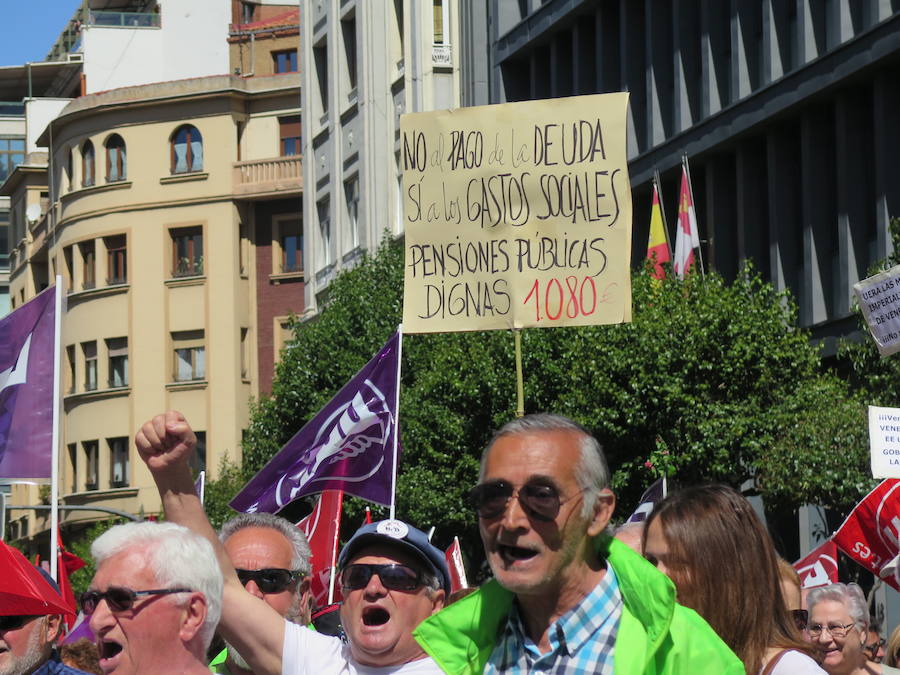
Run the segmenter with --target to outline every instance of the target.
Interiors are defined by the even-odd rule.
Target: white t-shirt
[[[811,658],[802,652],[792,650],[787,652],[780,658],[772,672],[772,675],[827,675],[823,669]]]
[[[286,621],[282,660],[282,675],[430,675],[442,672],[434,660],[428,657],[398,666],[382,667],[370,667],[356,663],[352,658],[349,646],[338,638],[320,634],[308,628]]]

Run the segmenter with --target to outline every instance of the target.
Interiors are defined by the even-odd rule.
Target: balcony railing
[[[302,167],[300,155],[244,161],[234,163],[234,195],[253,196],[258,196],[282,193],[300,192],[302,188]]]
[[[133,27],[156,28],[160,27],[160,14],[155,13],[122,12],[110,11],[90,11],[89,24],[97,26],[124,27]]]

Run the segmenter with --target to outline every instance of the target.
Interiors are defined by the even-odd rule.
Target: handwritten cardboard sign
[[[854,290],[864,317],[881,355],[886,356],[900,351],[900,265],[854,284]]]
[[[401,119],[401,151],[405,229],[404,331],[415,333],[608,324],[631,321],[630,255],[631,251],[631,197],[626,154],[626,94],[606,94],[403,115]]]
[[[869,406],[869,431],[872,474],[874,478],[900,478],[900,409],[896,408]]]

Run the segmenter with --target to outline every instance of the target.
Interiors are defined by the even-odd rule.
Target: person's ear
[[[433,591],[430,597],[432,604],[431,615],[443,609],[446,603],[446,592],[442,589]]]
[[[591,537],[595,537],[603,532],[609,523],[615,510],[616,498],[612,491],[605,487],[597,496],[594,506],[593,512],[593,516],[589,524],[587,532]]]
[[[193,592],[188,603],[184,608],[184,613],[179,636],[183,642],[187,642],[194,638],[201,630],[206,618],[208,609],[205,596],[199,592]]]
[[[56,645],[62,637],[62,633],[63,623],[61,615],[49,615],[46,620],[46,627],[47,635],[46,642]]]

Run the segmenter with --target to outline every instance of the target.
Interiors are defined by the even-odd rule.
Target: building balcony
[[[295,195],[299,196],[302,191],[302,172],[301,155],[242,161],[233,164],[233,192],[236,199],[263,200]]]

